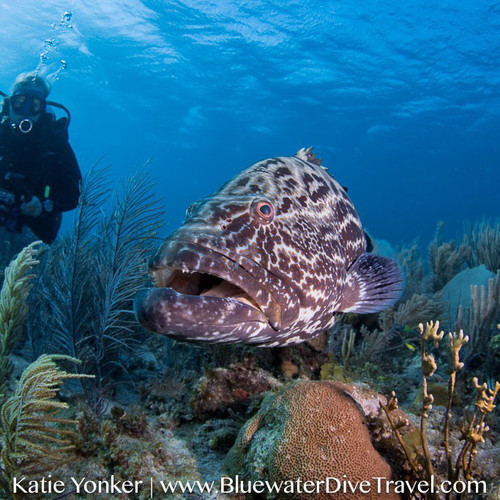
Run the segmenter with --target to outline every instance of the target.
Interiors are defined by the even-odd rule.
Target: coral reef
[[[373,447],[363,414],[357,404],[341,385],[327,381],[300,381],[277,394],[266,398],[257,414],[244,425],[234,446],[226,458],[226,466],[230,474],[247,480],[292,481],[300,477],[302,481],[321,481],[327,477],[336,478],[348,477],[352,483],[377,477],[391,478],[391,468]],[[328,493],[323,485],[322,491],[314,495],[315,499],[330,498],[379,498],[377,493],[348,492]],[[275,498],[304,498],[303,494],[280,494]],[[384,498],[399,498],[398,494],[390,493]]]
[[[54,478],[110,478],[137,480],[220,480],[224,456],[237,439],[226,461],[230,473],[249,480],[323,480],[327,476],[347,479],[352,483],[374,475],[424,481],[433,473],[437,481],[473,478],[491,482],[500,475],[499,416],[493,405],[500,389],[493,381],[500,367],[499,298],[500,278],[489,271],[485,282],[460,284],[463,276],[477,272],[463,267],[485,264],[496,273],[498,249],[498,225],[480,224],[460,242],[444,243],[440,232],[431,246],[428,264],[419,256],[417,243],[400,251],[400,261],[407,277],[407,289],[400,303],[377,315],[344,315],[330,332],[319,334],[313,342],[277,349],[214,345],[201,349],[142,332],[131,319],[131,298],[145,280],[145,264],[159,226],[159,208],[150,190],[152,182],[146,169],[131,177],[112,202],[112,214],[104,214],[110,190],[101,170],[90,172],[72,233],[49,247],[29,246],[7,269],[0,302],[0,392],[8,399],[2,414],[3,493],[9,497],[9,470],[36,476],[49,466]],[[79,371],[93,373],[97,378],[71,381],[55,396],[55,388],[38,402],[46,411],[37,412],[33,400],[21,411],[20,398],[45,387],[36,364],[26,370],[15,394],[8,393],[26,364],[47,351],[84,358]],[[443,353],[431,344],[442,337],[437,326],[416,326],[437,317],[468,333],[449,337],[450,350]],[[157,489],[154,498],[225,498],[219,494],[168,495]],[[37,425],[36,435],[20,445],[18,437],[32,430],[29,425]],[[337,498],[371,498],[366,494],[338,492]],[[459,302],[463,305],[457,326],[453,325]],[[58,358],[41,357],[43,366],[56,362]],[[391,396],[385,398],[359,382]],[[23,343],[23,325],[27,327],[28,341]],[[147,490],[130,498],[150,497]],[[312,498],[336,498],[322,493]],[[487,380],[491,389],[478,381]],[[4,244],[6,252],[14,247]]]
[[[69,466],[56,470],[56,475],[67,483],[71,477],[82,478],[109,478],[113,475],[117,481],[127,480],[148,482],[151,477],[154,483],[153,498],[164,499],[170,498],[175,499],[191,498],[187,494],[163,492],[159,482],[178,481],[182,482],[202,480],[196,458],[186,445],[184,441],[175,436],[173,430],[164,426],[161,417],[149,418],[144,415],[142,407],[129,410],[114,406],[101,422],[92,412],[85,412],[78,420],[79,436],[75,443],[77,457]],[[147,484],[136,494],[131,494],[130,498],[151,498],[151,491]],[[107,498],[105,494],[98,498]]]

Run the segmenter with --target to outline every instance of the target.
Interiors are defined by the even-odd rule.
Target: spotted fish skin
[[[271,158],[252,165],[224,185],[212,195],[189,207],[185,223],[166,240],[150,262],[150,272],[156,287],[139,292],[134,303],[137,319],[149,330],[180,339],[205,342],[246,343],[267,346],[288,345],[306,341],[333,325],[340,312],[376,312],[394,303],[402,293],[404,281],[397,263],[389,259],[366,253],[366,237],[358,215],[346,192],[324,168],[314,163],[309,150],[300,150],[296,156]]]

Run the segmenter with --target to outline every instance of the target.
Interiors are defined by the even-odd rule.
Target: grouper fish
[[[184,224],[167,238],[150,261],[149,271],[154,287],[140,290],[133,303],[137,319],[146,329],[180,340],[210,343],[244,343],[270,347],[294,344],[309,340],[333,325],[342,312],[371,313],[380,311],[396,302],[402,294],[404,281],[399,265],[393,260],[366,252],[367,240],[357,212],[345,191],[315,158],[311,150],[302,149],[295,156],[270,158],[251,165],[211,195],[190,206]]]

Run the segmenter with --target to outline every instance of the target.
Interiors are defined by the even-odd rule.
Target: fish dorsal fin
[[[316,165],[321,166],[321,164],[322,160],[320,159],[315,157],[315,153],[312,151],[312,147],[308,147],[310,148],[302,148],[297,152],[295,156],[302,160],[312,163]]]
[[[339,311],[343,312],[370,313],[378,312],[394,304],[402,295],[405,283],[403,274],[397,262],[385,257],[364,253],[349,268]]]

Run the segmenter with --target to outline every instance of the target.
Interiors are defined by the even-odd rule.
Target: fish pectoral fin
[[[397,262],[385,257],[364,253],[352,264],[347,273],[341,304],[338,310],[342,312],[369,313],[378,312],[394,304],[401,296],[404,290],[405,280],[401,269]]]

